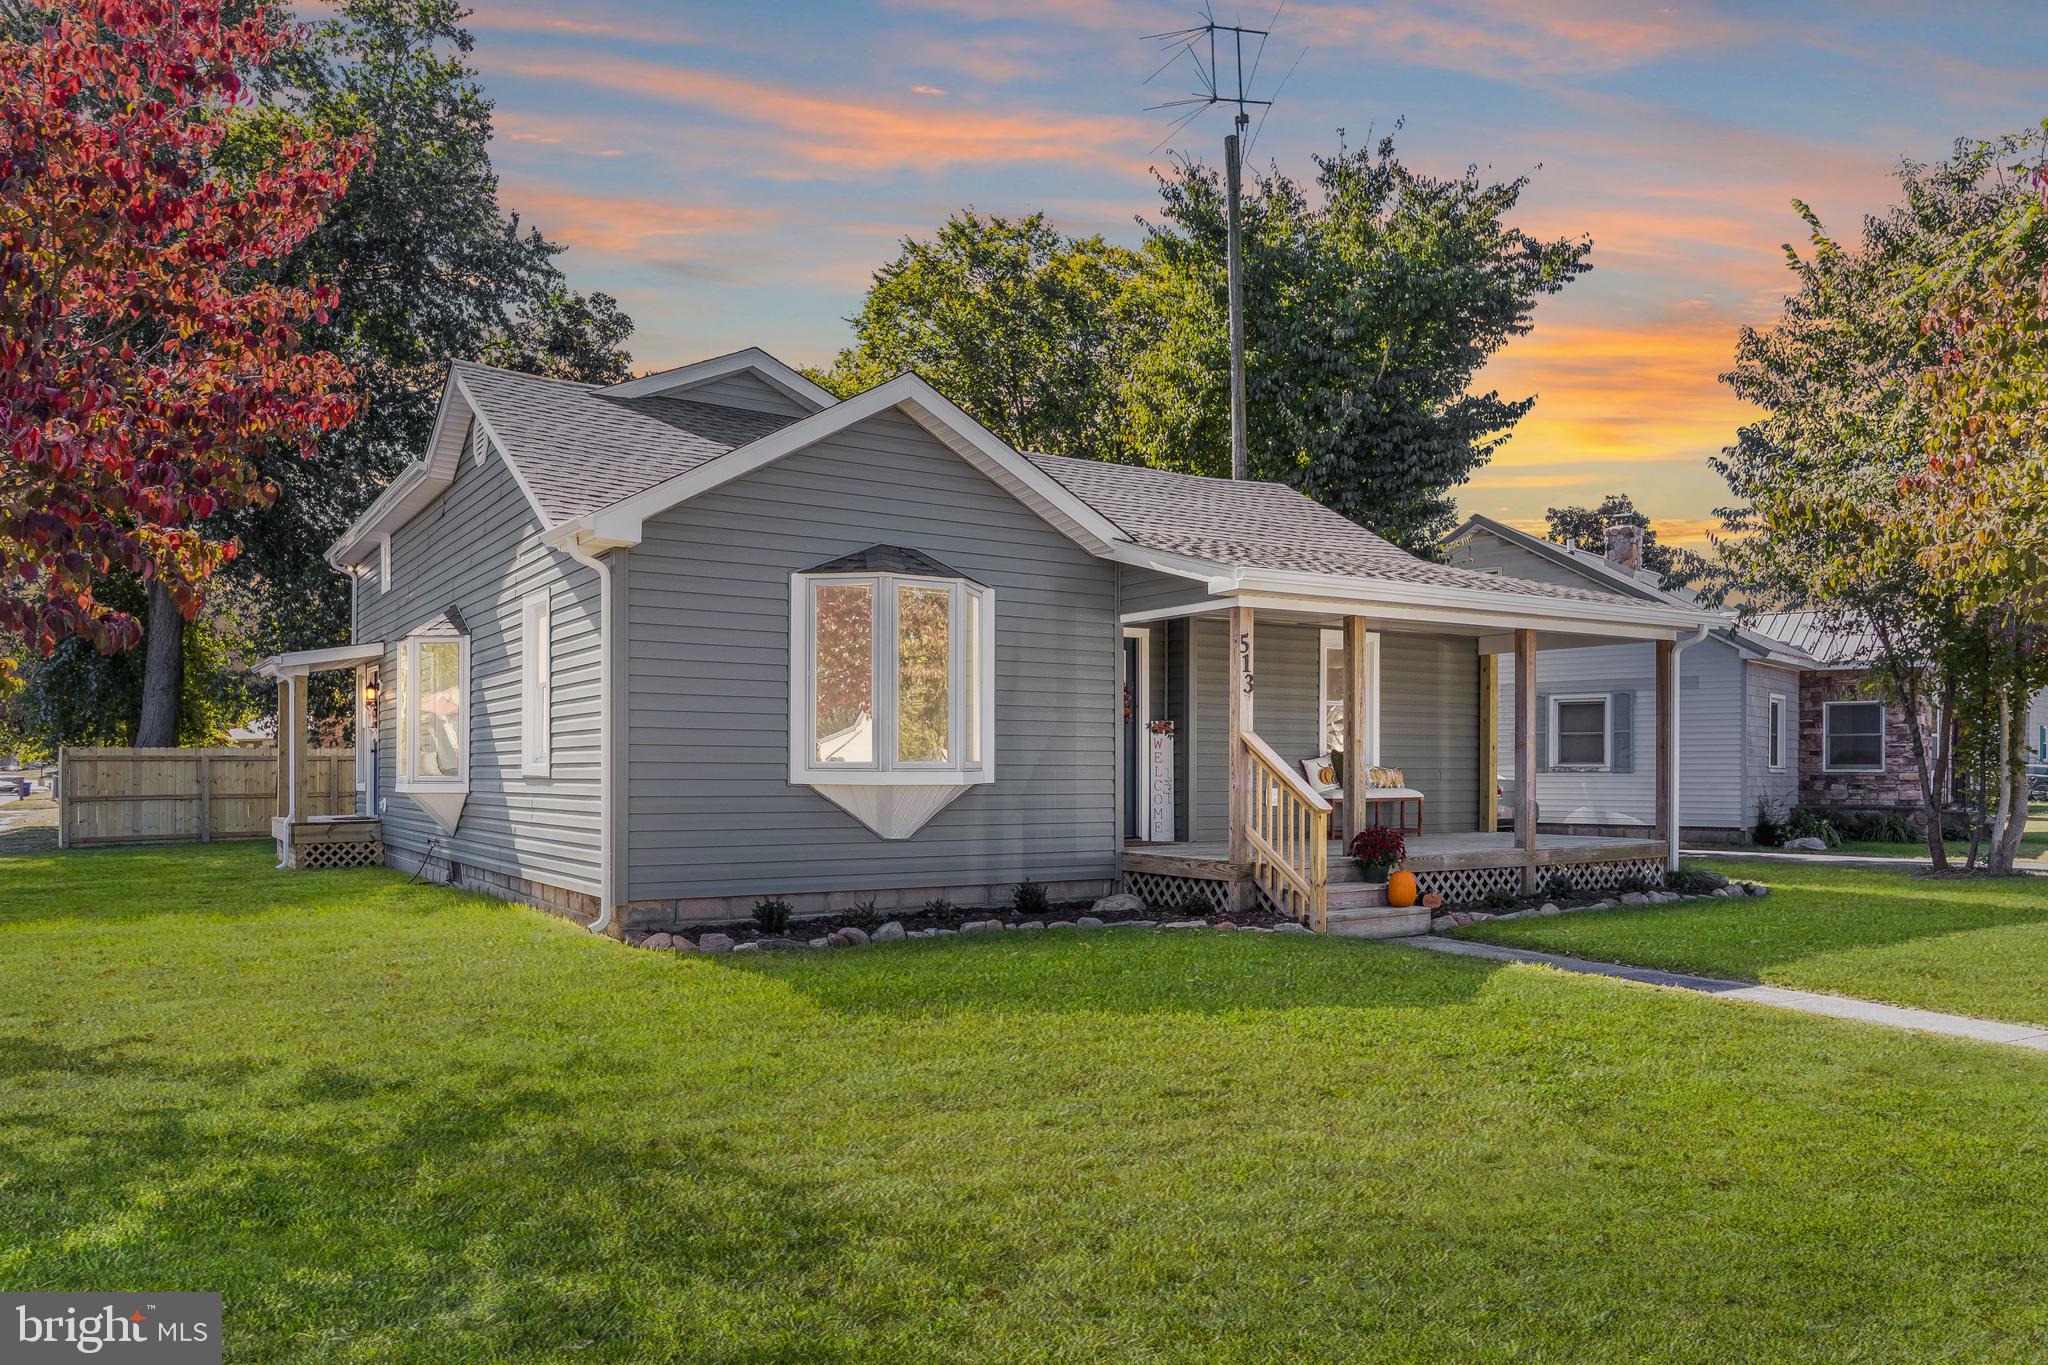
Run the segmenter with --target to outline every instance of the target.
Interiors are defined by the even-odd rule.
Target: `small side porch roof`
[[[382,642],[368,642],[312,650],[283,653],[263,659],[255,667],[255,673],[265,678],[303,677],[310,673],[380,661],[386,649]]]

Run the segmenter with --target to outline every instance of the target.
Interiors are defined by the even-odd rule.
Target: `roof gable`
[[[602,392],[614,398],[639,398],[658,395],[677,395],[728,377],[746,375],[793,400],[799,413],[815,412],[836,402],[836,397],[798,371],[759,348],[747,349],[650,374],[604,388]]]

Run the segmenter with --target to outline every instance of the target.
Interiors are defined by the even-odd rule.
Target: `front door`
[[[1138,814],[1142,797],[1139,780],[1139,748],[1141,740],[1137,687],[1139,652],[1137,639],[1127,635],[1122,641],[1122,734],[1123,802],[1122,831],[1126,839],[1137,838],[1140,828]]]

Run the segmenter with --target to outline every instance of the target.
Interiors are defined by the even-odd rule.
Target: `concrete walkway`
[[[1447,954],[1505,962],[1544,965],[1571,972],[1615,978],[1712,995],[1717,998],[1766,1005],[1811,1014],[1859,1021],[1903,1030],[1938,1034],[2011,1045],[2048,1053],[2048,1028],[2013,1024],[1870,1002],[1846,997],[1588,960],[1429,935],[1399,940],[1405,944]]]

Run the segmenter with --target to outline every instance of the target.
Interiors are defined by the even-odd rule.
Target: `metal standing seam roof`
[[[1812,610],[1758,613],[1741,619],[1740,626],[1742,630],[1796,650],[1824,667],[1867,666],[1880,652],[1874,633],[1867,626],[1843,623],[1831,614]]]
[[[1422,560],[1284,484],[1223,479],[1083,459],[1025,454],[1028,461],[1143,547],[1232,567],[1392,581],[1515,596],[1640,606],[1640,598],[1518,579]],[[587,385],[458,361],[453,372],[553,523],[594,512],[760,440],[801,419],[667,396],[619,398]]]

